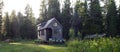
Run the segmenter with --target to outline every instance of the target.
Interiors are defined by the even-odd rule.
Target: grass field
[[[67,49],[64,45],[47,45],[39,44],[35,44],[34,41],[23,41],[21,42],[16,42],[8,43],[0,42],[0,52],[66,52],[66,48]]]
[[[71,40],[68,42],[66,42],[66,45],[68,46],[62,45],[55,45],[41,44],[35,44],[34,41],[26,41],[16,42],[8,43],[0,42],[0,52],[120,52],[120,38],[99,38],[101,39],[87,40],[80,40],[82,41],[75,40]]]

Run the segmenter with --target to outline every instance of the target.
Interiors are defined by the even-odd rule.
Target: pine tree
[[[46,0],[42,0],[42,3],[40,9],[41,7],[40,12],[40,14],[38,19],[37,20],[37,24],[39,24],[40,23],[48,20],[47,15],[47,6],[46,8],[47,4],[46,6]]]
[[[60,13],[60,5],[59,0],[49,0],[48,3],[48,12],[47,16],[48,14],[47,18],[49,19],[55,17],[59,22],[60,20],[59,21]]]
[[[90,22],[90,28],[89,26],[90,30],[90,31],[92,34],[97,33],[103,33],[103,25],[101,24],[103,24],[102,20],[103,22],[102,18],[101,9],[99,2],[99,0],[91,0],[90,6],[90,10],[89,14],[91,19]]]
[[[119,35],[120,37],[120,30],[119,32],[120,28],[120,7],[119,5],[118,12],[117,23],[117,35]]]
[[[10,16],[10,32],[12,39],[18,38],[19,32],[19,27],[18,20],[16,16],[15,11],[13,10]]]
[[[110,36],[115,36],[117,32],[117,27],[116,29],[117,25],[117,22],[116,24],[117,18],[117,12],[114,0],[111,0],[110,4],[108,6],[108,10],[106,18],[107,16],[106,21],[107,19],[107,35]]]
[[[24,18],[23,14],[20,12],[18,12],[18,16],[17,14],[19,24],[20,26],[20,28],[22,28],[21,25],[23,24]]]
[[[65,0],[63,9],[62,10],[62,15],[60,19],[62,19],[60,21],[63,27],[63,37],[68,40],[69,38],[69,34],[68,36],[70,27],[71,23],[70,25],[70,20],[72,16],[71,14],[72,12],[70,11],[72,11],[70,7],[71,3],[70,4],[70,0]]]
[[[18,12],[17,19],[18,17],[19,29],[19,39],[20,39],[24,38],[22,36],[23,34],[22,33],[23,29],[22,31],[24,22],[25,19],[22,13],[20,12]]]
[[[106,21],[107,23],[106,19],[106,15],[108,10],[108,6],[110,2],[110,0],[100,0],[100,2],[104,3],[104,6],[101,7],[102,11],[103,21],[103,33],[106,33],[107,27],[106,29],[107,26]]]
[[[32,7],[31,9],[30,5],[27,5],[25,9],[25,12],[26,16],[24,17],[24,21],[22,27],[24,27],[20,30],[22,30],[21,34],[22,32],[22,38],[25,39],[34,39],[36,36],[36,28],[35,24],[36,26],[35,22],[35,18],[33,16]]]
[[[3,0],[0,0],[0,40],[3,39],[2,30],[2,12],[3,4]]]
[[[85,0],[83,4],[82,2],[80,5],[81,6],[79,10],[81,12],[79,12],[81,17],[81,21],[82,25],[80,27],[79,25],[79,30],[82,34],[81,33],[82,38],[82,40],[87,33],[88,35],[90,30],[89,25],[90,25],[89,20],[88,11],[88,7],[87,0]]]
[[[10,37],[11,39],[11,35],[10,32],[11,34],[10,27],[10,19],[8,13],[5,13],[5,25],[4,23],[6,34],[5,32],[5,37],[9,39]]]
[[[74,14],[72,18],[71,19],[71,24],[72,28],[74,31],[74,36],[77,37],[78,37],[78,34],[79,28],[78,28],[81,20],[80,17],[79,8],[80,10],[80,1],[77,1],[74,9]]]

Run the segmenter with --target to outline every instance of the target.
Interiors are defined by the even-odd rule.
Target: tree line
[[[62,8],[60,7],[62,3],[61,4],[60,0],[42,0],[42,2],[40,6],[37,7],[40,7],[40,13],[38,19],[36,20],[33,13],[32,9],[33,8],[28,5],[25,7],[25,11],[24,15],[20,12],[16,15],[15,11],[11,11],[13,12],[9,15],[10,14],[6,12],[4,17],[0,26],[1,26],[1,30],[0,39],[9,39],[7,38],[14,39],[33,39],[37,38],[37,29],[36,25],[40,23],[44,22],[54,17],[62,24],[63,28],[63,37],[68,40],[70,38],[73,36],[74,37],[79,37],[84,38],[84,36],[92,34],[99,34],[106,33],[108,37],[109,36],[119,36],[120,34],[119,29],[120,31],[120,5],[119,8],[116,7],[115,2],[114,0],[76,0],[74,7],[71,7],[72,3],[71,4],[70,0],[65,0],[63,6],[62,4]],[[100,6],[100,2],[106,3],[105,4],[104,6]]]
[[[3,16],[2,24],[3,22],[2,26],[2,29],[0,37],[1,36],[2,36],[1,39],[12,39],[16,40],[25,39],[35,39],[37,35],[36,34],[37,30],[36,32],[36,21],[34,15],[33,17],[32,7],[31,9],[30,5],[27,5],[25,8],[25,13],[24,14],[26,15],[24,15],[20,12],[18,12],[17,16],[15,10],[14,12],[14,9],[10,15],[8,14],[10,13],[6,12],[4,18]]]
[[[71,36],[75,37],[79,37],[84,38],[84,36],[92,34],[101,34],[105,33],[107,37],[108,36],[119,36],[120,32],[119,31],[120,27],[119,23],[120,19],[119,20],[120,16],[120,5],[118,9],[115,3],[115,0],[76,0],[76,4],[75,2],[74,7],[71,7],[72,3],[72,2],[69,1],[71,0],[65,0],[63,5],[62,6],[62,10],[60,7],[61,3],[60,0],[47,0],[49,1],[43,0],[41,5],[39,6],[43,8],[40,9],[41,12],[38,19],[37,18],[37,23],[40,23],[48,20],[49,19],[53,18],[54,17],[62,24],[63,28],[63,36],[65,39],[69,39]],[[100,2],[104,3],[104,6],[101,6]]]

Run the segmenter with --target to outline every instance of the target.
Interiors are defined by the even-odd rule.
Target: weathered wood
[[[45,41],[49,41],[51,39],[55,41],[58,41],[63,40],[62,33],[62,25],[54,18],[51,19],[46,22],[41,23],[37,25],[38,28],[38,39],[40,39]],[[42,33],[39,34],[40,31]],[[43,33],[45,34],[42,34]]]

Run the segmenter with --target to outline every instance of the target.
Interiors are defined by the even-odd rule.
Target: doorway
[[[48,38],[52,38],[52,29],[50,28],[46,28],[46,36],[48,41],[50,39]]]

